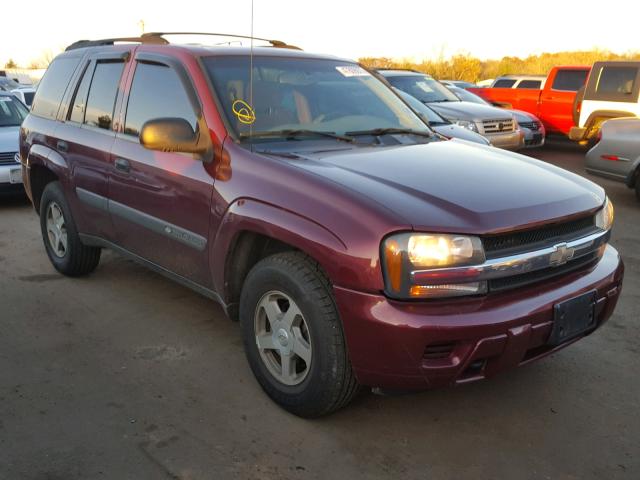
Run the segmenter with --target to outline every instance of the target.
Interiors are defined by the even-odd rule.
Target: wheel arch
[[[35,144],[31,148],[28,154],[26,163],[28,172],[28,190],[35,210],[39,214],[41,196],[47,184],[65,179],[68,171],[68,166],[66,160],[56,151],[44,145]]]
[[[324,227],[303,216],[257,200],[238,200],[229,207],[216,234],[211,253],[214,287],[224,300],[230,317],[236,321],[238,313],[238,302],[243,283],[248,273],[256,263],[270,255],[285,251],[300,251],[318,263],[330,280],[335,278],[338,267],[335,263],[335,255],[346,252],[346,246],[338,237]],[[218,262],[214,259],[225,259]]]

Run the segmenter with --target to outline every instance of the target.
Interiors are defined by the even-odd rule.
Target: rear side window
[[[494,83],[493,88],[510,88],[516,83],[516,79],[499,79]]]
[[[602,68],[596,85],[596,93],[605,95],[612,94],[617,94],[630,95],[633,91],[636,78],[638,74],[638,69],[635,67],[626,67],[610,66]]]
[[[540,89],[541,87],[541,81],[539,80],[522,80],[517,86],[516,88],[521,89]]]
[[[61,101],[72,75],[81,59],[75,57],[56,58],[50,65],[41,81],[34,99],[33,105],[31,110],[33,114],[47,118],[55,119]]]
[[[156,64],[139,62],[136,68],[128,102],[124,130],[126,134],[138,136],[145,122],[152,119],[167,117],[181,118],[189,122],[194,130],[196,129],[197,119],[183,85],[175,70],[167,66]]]
[[[586,70],[559,70],[557,72],[552,85],[552,89],[560,91],[572,91],[577,92],[585,84],[588,73]]]
[[[104,129],[111,129],[116,96],[120,80],[124,67],[123,61],[110,62],[100,62],[96,64],[87,99],[85,113],[84,123],[96,127]]]

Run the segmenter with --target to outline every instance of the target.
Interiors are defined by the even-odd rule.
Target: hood
[[[538,118],[534,115],[528,112],[520,110],[509,110],[509,112],[513,114],[518,122],[520,123],[524,123],[533,121],[540,122]]]
[[[470,130],[454,124],[447,124],[445,125],[432,125],[431,128],[440,134],[446,137],[460,139],[483,145],[490,145],[490,142],[486,138],[479,134]]]
[[[0,152],[17,152],[19,143],[19,134],[20,126],[11,126],[9,127],[0,127]]]
[[[512,114],[506,110],[491,106],[468,102],[462,101],[458,102],[445,102],[427,103],[431,108],[439,113],[446,118],[453,121],[458,120],[465,120],[469,121],[478,120],[487,120],[508,119],[512,118]]]
[[[390,147],[366,147],[347,150],[295,154],[301,158],[287,161],[302,169],[345,187],[369,199],[365,202],[371,207],[391,211],[399,220],[412,225],[417,230],[457,233],[491,233],[544,223],[599,208],[605,200],[604,190],[590,181],[564,170],[518,154],[457,140],[450,140],[418,145]]]

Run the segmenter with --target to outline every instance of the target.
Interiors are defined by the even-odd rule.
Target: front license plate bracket
[[[581,335],[595,327],[595,309],[597,293],[595,290],[554,305],[554,320],[552,330],[549,338],[548,345],[558,345]]]

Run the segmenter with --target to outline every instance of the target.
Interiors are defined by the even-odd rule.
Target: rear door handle
[[[126,173],[130,173],[130,163],[128,160],[121,158],[116,158],[115,161],[115,166],[116,170]]]
[[[62,152],[68,152],[69,147],[67,142],[62,140],[58,140],[56,145],[58,150]]]

